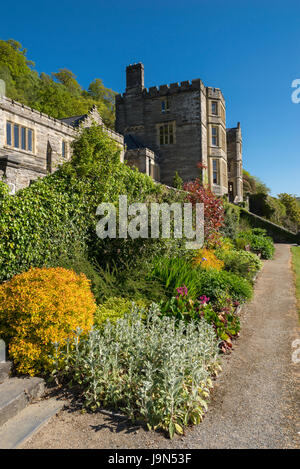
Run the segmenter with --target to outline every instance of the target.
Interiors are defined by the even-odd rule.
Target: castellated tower
[[[229,201],[237,203],[243,201],[243,178],[242,155],[242,137],[240,124],[238,121],[237,127],[233,128],[227,129],[227,145],[228,165]]]
[[[127,148],[125,159],[164,184],[172,185],[174,175],[176,170],[184,182],[193,180],[200,175],[199,163],[202,163],[202,180],[209,185],[215,194],[221,196],[228,193],[227,145],[226,132],[226,107],[224,98],[220,89],[205,86],[200,79],[152,87],[148,89],[144,87],[144,67],[142,63],[130,65],[126,69],[126,93],[116,96],[116,130],[125,136],[125,141]]]

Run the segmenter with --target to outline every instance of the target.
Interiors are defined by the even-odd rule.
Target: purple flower
[[[202,305],[206,305],[210,300],[210,298],[205,295],[204,295],[200,297],[199,296],[199,301]]]
[[[184,285],[183,287],[179,287],[176,289],[178,294],[180,294],[176,297],[179,298],[179,296],[183,296],[184,297],[188,295],[188,290],[186,286]]]

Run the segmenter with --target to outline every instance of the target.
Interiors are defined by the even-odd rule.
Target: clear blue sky
[[[1,39],[15,39],[28,49],[28,58],[35,60],[37,71],[50,73],[64,67],[73,71],[84,88],[95,78],[102,78],[105,85],[121,93],[125,87],[125,67],[130,63],[141,61],[145,64],[145,86],[152,86],[201,77],[206,85],[222,88],[227,104],[227,127],[235,126],[238,120],[242,126],[244,167],[265,182],[271,189],[274,195],[280,192],[287,192],[300,195],[300,105],[291,102],[291,82],[300,76],[300,0],[140,0],[100,0],[85,2],[74,0],[63,0],[50,2],[33,0],[23,1],[15,0],[12,4],[6,1],[1,3]]]

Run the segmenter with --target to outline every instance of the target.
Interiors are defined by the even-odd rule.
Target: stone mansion
[[[242,140],[240,123],[234,128],[226,129],[226,107],[224,98],[220,89],[205,86],[200,79],[156,87],[144,88],[144,65],[139,63],[126,67],[126,90],[124,94],[116,96],[116,132],[105,128],[111,137],[121,148],[121,160],[137,167],[140,171],[149,175],[157,181],[171,186],[176,170],[185,183],[194,179],[200,175],[199,163],[201,163],[202,179],[219,196],[228,195],[230,201],[237,203],[243,201],[242,172]],[[12,193],[19,189],[27,186],[36,179],[54,171],[56,167],[71,156],[71,143],[80,128],[89,126],[93,121],[104,127],[101,117],[96,108],[92,108],[86,115],[59,119],[52,118],[8,98],[2,93],[0,97],[0,174],[9,185]]]

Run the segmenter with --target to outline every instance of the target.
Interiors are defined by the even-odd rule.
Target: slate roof
[[[128,150],[138,149],[141,148],[145,148],[145,145],[143,144],[137,139],[133,135],[129,134],[125,134],[124,137],[124,142],[127,147]]]
[[[63,122],[74,127],[78,127],[81,122],[87,117],[87,114],[83,114],[85,115],[77,116],[73,116],[71,117],[59,119]]]

